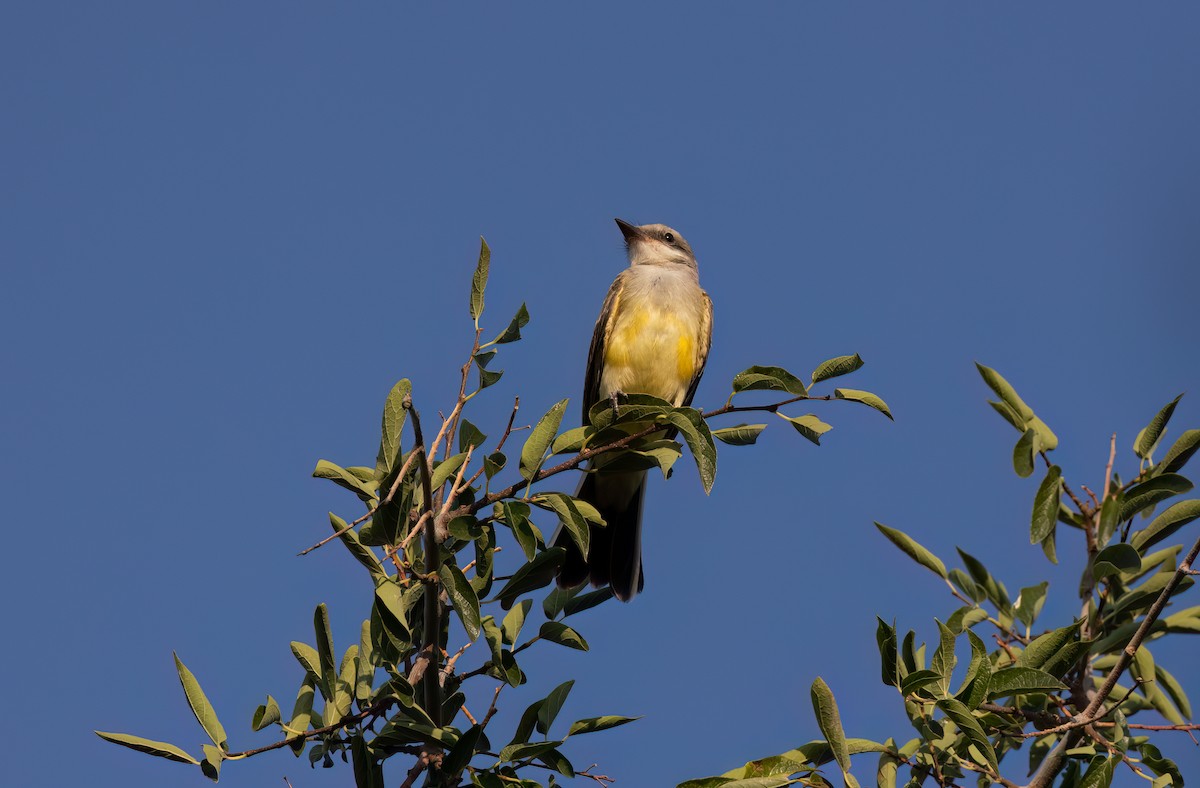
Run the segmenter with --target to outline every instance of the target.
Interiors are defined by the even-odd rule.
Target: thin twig
[[[519,397],[515,397],[513,408],[510,414],[506,428],[494,451],[497,452],[501,451],[513,429],[514,420],[519,408]]]
[[[440,591],[437,583],[427,583],[424,592],[424,615],[423,628],[428,661],[424,683],[424,705],[435,726],[441,727],[441,688],[439,678],[439,656],[438,638],[441,630],[440,621]],[[436,573],[438,546],[433,527],[425,527],[425,542],[424,571],[427,576]],[[420,471],[425,511],[424,515],[432,516],[431,461],[420,462]],[[411,395],[406,395],[403,404],[411,413],[416,445],[413,452],[420,451],[423,455],[427,453],[421,429],[419,413],[412,405]]]
[[[371,718],[376,718],[385,713],[390,706],[396,701],[391,697],[383,699],[357,714],[348,716],[332,725],[304,732],[259,748],[233,753],[226,753],[223,759],[230,760],[246,758],[335,732]],[[401,751],[410,751],[402,747]]]
[[[1112,477],[1112,471],[1115,458],[1116,448],[1116,433],[1111,434],[1110,445],[1110,453],[1105,472],[1105,478],[1103,490],[1102,500],[1107,500],[1110,489]]]
[[[403,480],[411,463],[416,455],[416,451],[411,451],[402,466],[386,497],[362,516],[336,532],[332,535],[312,546],[298,553],[299,557],[305,555],[324,545],[372,517],[384,506],[391,503]]]
[[[1111,693],[1120,677],[1128,666],[1181,580],[1191,570],[1191,565],[1200,553],[1200,539],[1198,539],[1147,612],[1137,630],[1120,654],[1117,661],[1088,705],[1072,722],[1041,731],[1038,735],[1045,735],[1066,732],[1054,749],[1043,761],[1027,788],[1048,788],[1062,767],[1066,751],[1073,747],[1079,736],[1078,729],[1095,722],[1103,715],[1099,713],[1100,708]]]

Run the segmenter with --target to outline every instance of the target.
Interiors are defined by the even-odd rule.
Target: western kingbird
[[[617,276],[609,290],[596,323],[590,347],[583,396],[583,420],[586,425],[591,407],[618,394],[647,393],[680,406],[690,404],[704,369],[711,341],[712,301],[699,284],[697,263],[690,246],[678,232],[660,223],[638,226],[616,219],[625,240],[630,267]],[[594,505],[607,525],[602,527],[590,524],[589,554],[585,559],[566,530],[560,528],[553,543],[568,550],[557,584],[568,589],[589,580],[595,586],[611,585],[616,598],[629,602],[643,587],[641,560],[641,513],[647,470],[604,472],[604,465],[614,455],[602,455],[592,462],[575,497]]]

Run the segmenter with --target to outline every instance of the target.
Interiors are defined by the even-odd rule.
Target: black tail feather
[[[607,525],[602,527],[589,524],[589,554],[586,561],[568,532],[560,527],[554,539],[553,545],[565,548],[567,553],[558,577],[558,586],[566,588],[575,587],[586,581],[597,587],[611,585],[615,596],[622,601],[629,601],[644,588],[641,557],[641,513],[645,487],[644,477],[626,506],[619,509],[597,506],[595,492],[596,474],[587,474],[575,496],[596,506]]]

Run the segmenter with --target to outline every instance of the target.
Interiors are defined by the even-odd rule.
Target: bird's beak
[[[617,217],[615,220],[624,237],[627,244],[646,237],[640,228]]]

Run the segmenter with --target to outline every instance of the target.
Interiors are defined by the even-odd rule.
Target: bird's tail
[[[566,557],[557,580],[559,587],[571,588],[590,580],[592,585],[598,587],[610,584],[616,597],[622,601],[630,601],[643,587],[641,552],[641,513],[647,475],[642,472],[633,493],[623,505],[604,505],[602,501],[606,496],[597,494],[597,484],[615,483],[614,478],[594,473],[586,474],[575,497],[590,503],[597,508],[606,525],[598,526],[590,523],[589,555],[585,559],[569,533],[561,526],[553,539],[553,545],[567,549]]]

